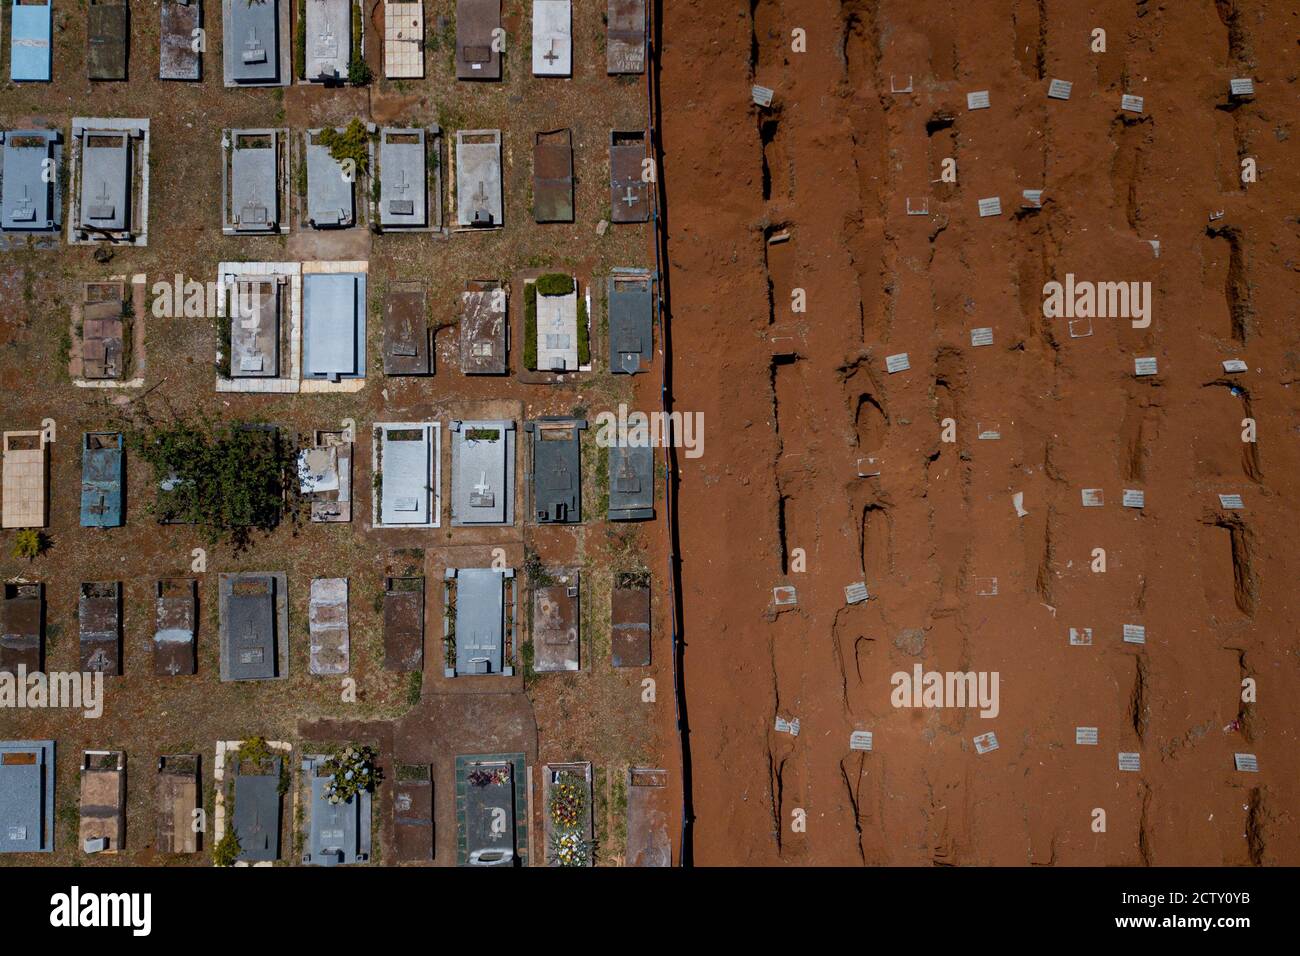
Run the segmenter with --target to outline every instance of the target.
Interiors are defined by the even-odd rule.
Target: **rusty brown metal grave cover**
[[[552,583],[533,588],[533,626],[534,670],[538,672],[553,672],[576,671],[580,669],[579,577],[578,571],[554,573]]]
[[[198,852],[199,846],[198,834],[195,830],[195,811],[199,806],[199,756],[195,754],[174,754],[160,756],[158,766],[156,804],[157,821],[156,834],[156,846],[161,852],[183,854]]]
[[[536,222],[574,222],[572,131],[568,128],[536,133],[534,147],[534,216]]]
[[[114,676],[121,675],[121,582],[92,582],[82,584],[80,590],[78,621],[80,636],[80,664],[82,672],[98,672]]]
[[[398,671],[420,671],[423,666],[424,616],[424,579],[420,577],[391,577],[386,579],[383,610],[384,614],[383,630],[386,669]]]
[[[428,765],[398,766],[393,792],[396,856],[398,863],[420,863],[434,858],[433,788]]]
[[[650,214],[649,185],[643,178],[644,162],[647,158],[647,137],[643,130],[615,130],[611,132],[610,149],[611,189],[611,217],[614,222],[621,223],[647,222]]]
[[[43,669],[44,626],[43,583],[20,582],[4,584],[3,618],[0,625],[0,672],[16,673],[21,664],[29,674]]]
[[[88,46],[88,76],[90,80],[119,81],[127,79],[128,33],[129,12],[126,0],[92,0],[88,10],[87,42]]]
[[[427,301],[424,285],[418,282],[394,283],[386,296],[384,306],[384,338],[383,351],[384,371],[386,375],[429,375],[433,371]]]
[[[614,587],[611,602],[612,650],[612,662],[614,667],[627,667],[648,666],[651,662],[650,601],[650,588],[646,586]]]
[[[645,71],[645,0],[608,0],[607,11],[607,74],[639,74]]]
[[[195,631],[197,619],[196,582],[192,579],[164,579],[156,584],[156,626],[153,642],[154,674],[158,676],[190,675],[195,673]]]
[[[493,43],[501,34],[493,34],[501,29],[501,0],[456,0],[456,68],[458,80],[499,80],[501,76],[500,42]]]

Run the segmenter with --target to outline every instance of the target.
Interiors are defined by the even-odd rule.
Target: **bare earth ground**
[[[696,861],[705,864],[1298,864],[1296,732],[1300,698],[1294,534],[1300,370],[1297,330],[1296,6],[1279,0],[1144,2],[825,0],[667,3],[662,75],[677,408],[703,411],[709,427],[706,457],[684,464],[680,495]],[[1092,337],[1071,339],[1064,320],[1042,317],[1042,285],[1071,271],[1084,280],[1153,282],[1152,326],[1096,318]],[[890,675],[920,662],[927,670],[1000,672],[1001,714],[892,708]],[[750,104],[748,79],[777,90],[774,109],[760,113]],[[1253,75],[1255,99],[1232,109],[1228,79]],[[799,605],[774,613],[771,588],[795,584]],[[1022,189],[1046,189],[1043,210],[1018,216]],[[842,588],[865,578],[872,600],[848,606]],[[855,477],[861,456],[883,459],[880,479]],[[1069,101],[1046,99],[1050,78],[1074,82]],[[1003,215],[979,219],[977,199],[1000,195]],[[965,93],[988,89],[992,108],[968,113]],[[849,751],[853,730],[874,732],[872,753]],[[1093,627],[1093,646],[1069,646],[1068,627]],[[1146,625],[1145,646],[1122,643],[1123,624]],[[1142,115],[1119,112],[1122,92],[1146,97]],[[1159,375],[1136,379],[1133,359],[1156,356]],[[977,756],[972,738],[993,730],[1000,749]],[[887,374],[885,356],[909,352],[911,371]],[[1082,508],[1081,488],[1104,488],[1104,508]],[[1257,754],[1258,774],[1234,771],[1236,752]],[[1145,490],[1144,509],[1120,508],[1123,489]],[[993,347],[971,348],[970,329],[992,327]],[[1075,746],[1075,727],[1097,727],[1098,746]],[[957,158],[958,183],[938,183],[943,158]],[[798,738],[772,730],[777,716],[802,721]],[[1141,772],[1120,772],[1118,752],[1140,753]],[[1223,511],[1218,493],[1241,493],[1245,511]],[[929,197],[929,216],[906,216],[905,201]],[[1257,159],[1258,183],[1240,182],[1243,157]],[[1257,420],[1258,443],[1240,441],[1244,417]],[[1107,30],[1107,52],[1090,52],[1093,28]],[[794,287],[807,290],[807,313],[791,313]],[[1228,378],[1220,362],[1240,357],[1250,369]],[[1257,682],[1258,702],[1241,702],[1243,678]],[[941,442],[942,419],[956,419],[956,443]],[[793,29],[806,30],[807,53],[791,52]],[[1094,548],[1106,549],[1106,573],[1092,571]],[[768,247],[764,236],[785,229],[791,241]],[[1105,833],[1092,829],[1095,808],[1106,811]],[[795,548],[807,552],[807,571],[794,571]],[[993,422],[1001,440],[976,439]]]
[[[124,583],[124,677],[109,678],[105,716],[93,722],[67,712],[7,711],[0,715],[4,738],[55,738],[58,745],[56,863],[187,862],[154,854],[154,768],[159,753],[194,751],[203,755],[204,801],[211,811],[213,742],[260,734],[275,741],[379,742],[383,763],[433,763],[438,863],[455,862],[453,757],[458,753],[525,752],[533,772],[540,821],[540,764],[585,759],[596,766],[598,861],[618,864],[624,851],[623,774],[628,765],[661,766],[671,753],[671,683],[660,579],[662,519],[640,526],[612,526],[603,521],[604,475],[592,430],[584,438],[584,525],[573,529],[540,529],[523,521],[523,430],[517,453],[517,525],[507,529],[451,529],[445,507],[441,530],[400,532],[372,530],[370,423],[435,418],[444,422],[444,495],[449,495],[450,455],[445,422],[494,412],[517,419],[615,408],[620,401],[657,400],[657,383],[634,385],[607,372],[603,280],[611,267],[653,265],[648,226],[614,226],[598,237],[596,224],[609,216],[608,130],[645,125],[645,78],[605,76],[603,6],[574,9],[575,77],[569,81],[532,79],[528,66],[529,32],[523,0],[502,5],[511,48],[500,84],[456,83],[452,60],[453,0],[426,1],[426,80],[375,83],[367,89],[228,90],[222,86],[220,2],[207,0],[204,78],[198,85],[157,81],[157,3],[133,3],[130,82],[91,85],[84,77],[85,31],[82,10],[55,6],[54,84],[2,88],[0,126],[13,128],[39,119],[67,130],[71,116],[146,116],[152,120],[150,237],[147,248],[117,248],[110,263],[97,263],[89,246],[0,254],[0,426],[29,429],[52,417],[60,430],[50,453],[50,552],[30,564],[10,557],[14,532],[3,534],[0,575],[46,582],[48,669],[77,668],[76,588],[81,581],[120,580]],[[147,319],[147,399],[152,410],[196,410],[231,420],[267,421],[304,436],[352,417],[357,423],[354,518],[350,525],[285,525],[244,554],[212,548],[200,584],[199,674],[190,678],[155,679],[149,661],[155,579],[188,574],[191,550],[204,544],[190,528],[160,528],[149,514],[148,468],[128,455],[126,525],[108,531],[79,528],[80,435],[118,421],[117,401],[140,395],[74,388],[67,373],[69,315],[82,281],[122,273],[215,280],[218,261],[341,257],[369,258],[368,379],[356,395],[220,396],[214,390],[215,335],[207,319]],[[386,122],[503,129],[506,227],[490,234],[452,237],[373,235],[361,228],[327,236],[303,231],[296,217],[289,238],[226,238],[220,233],[220,129],[230,127],[345,125],[354,116]],[[487,562],[500,546],[517,569],[532,549],[547,563],[582,568],[583,668],[579,673],[449,681],[441,677],[442,568]],[[465,378],[456,360],[458,297],[467,279],[510,277],[539,266],[571,269],[593,283],[593,375],[563,386],[524,385],[513,378]],[[288,572],[291,664],[285,681],[224,685],[218,678],[217,574],[240,569]],[[426,549],[426,673],[413,692],[408,676],[384,670],[379,600],[392,549]],[[123,749],[128,755],[127,853],[87,858],[76,844],[77,767],[82,749]],[[383,296],[389,281],[425,280],[437,332],[437,374],[429,379],[384,379],[381,361]],[[357,703],[342,703],[340,682],[308,674],[307,605],[310,580],[320,575],[350,578],[351,672],[360,689]],[[613,572],[646,567],[656,575],[654,667],[616,672],[609,664],[609,596]],[[531,217],[532,133],[564,126],[574,129],[577,223],[536,226]],[[391,852],[391,805],[380,788],[377,860]],[[513,289],[512,369],[521,367],[522,290]],[[367,24],[368,59],[378,77],[382,8]],[[655,705],[643,703],[641,681],[650,676],[663,688]],[[8,76],[8,42],[0,54],[0,75]]]

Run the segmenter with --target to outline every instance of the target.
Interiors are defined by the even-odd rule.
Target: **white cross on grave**
[[[550,49],[543,57],[549,64],[553,66],[555,62],[559,57],[554,50],[554,40],[552,40]]]
[[[486,479],[486,473],[485,470],[480,473],[480,481],[473,486],[475,493],[479,495],[483,495],[490,490],[490,486]]]
[[[624,197],[622,197],[627,206],[630,207],[634,205],[639,201],[639,197],[634,192],[631,186],[629,185]]]
[[[484,181],[480,180],[478,183],[478,187],[472,198],[475,202],[481,205],[485,205],[488,198]]]
[[[404,196],[405,192],[410,188],[410,184],[407,181],[405,170],[404,168],[400,170],[400,181],[392,187],[395,191]]]

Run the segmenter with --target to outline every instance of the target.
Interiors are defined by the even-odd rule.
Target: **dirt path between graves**
[[[1288,540],[1297,482],[1297,167],[1286,158],[1296,131],[1295,12],[1282,0],[1070,4],[1048,0],[912,3],[901,0],[753,0],[748,6],[676,0],[665,8],[662,79],[676,408],[705,414],[705,456],[679,462],[686,682],[693,775],[693,860],[699,864],[1298,864],[1298,560]],[[1151,282],[1154,320],[1144,329],[1125,318],[1092,318],[1091,331],[1043,316],[1043,284],[1070,274],[1083,281]],[[1000,712],[891,707],[891,674],[923,670],[996,672]],[[1227,94],[1230,77],[1254,77],[1255,98],[1234,107]],[[776,90],[772,110],[750,105],[750,82]],[[795,585],[798,605],[774,608],[773,586]],[[1074,83],[1069,100],[1046,98],[1053,77]],[[1045,189],[1042,210],[1022,210],[1024,189]],[[989,90],[990,109],[967,111],[967,92]],[[844,587],[865,581],[871,600],[848,604]],[[976,201],[997,196],[1002,215],[980,218]],[[1144,96],[1143,112],[1121,112],[1121,93]],[[871,752],[849,749],[853,731],[872,732]],[[907,352],[910,369],[887,373],[885,357]],[[1255,754],[1259,772],[1235,770],[1234,754]],[[1156,358],[1155,376],[1135,376],[1135,358]],[[1124,624],[1145,627],[1145,644],[1124,642]],[[1241,183],[1241,159],[1255,159],[1258,182]],[[990,731],[999,747],[979,755],[973,739]],[[1076,728],[1096,728],[1097,745],[1076,745]],[[1069,630],[1091,628],[1092,644],[1071,646]],[[878,458],[879,478],[857,477],[865,458]],[[1122,507],[1125,490],[1145,492],[1143,508]],[[1121,771],[1119,753],[1139,754],[1140,771]],[[956,159],[957,183],[941,182],[944,158]],[[1255,420],[1258,442],[1241,442],[1243,418]],[[1085,509],[1081,493],[1097,487],[1105,504]],[[799,736],[774,730],[776,719],[799,720]],[[972,347],[974,329],[991,329],[992,346]],[[1221,507],[1219,494],[1241,494],[1244,510]],[[1095,27],[1106,30],[1107,52],[1090,50]],[[806,31],[807,53],[791,50],[794,29]],[[1227,375],[1221,362],[1236,357],[1249,368]],[[1255,703],[1240,700],[1246,678],[1258,689]]]

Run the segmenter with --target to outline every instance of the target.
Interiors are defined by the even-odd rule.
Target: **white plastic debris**
[[[1069,334],[1071,338],[1090,337],[1093,333],[1092,319],[1089,317],[1070,319],[1068,323]]]
[[[1012,499],[1018,517],[1024,517],[1028,515],[1028,511],[1023,508],[1023,492],[1017,492],[1013,494]]]
[[[886,369],[891,374],[910,369],[910,362],[908,353],[900,353],[886,357]]]
[[[856,467],[858,477],[878,477],[881,473],[881,466],[880,459],[873,457],[858,458]]]

